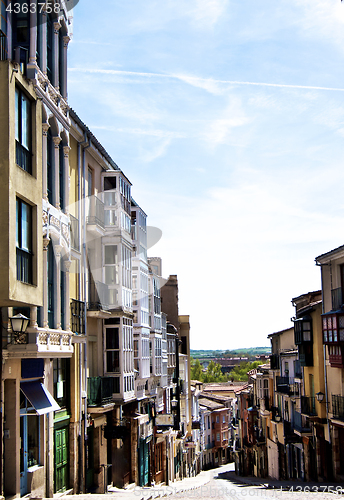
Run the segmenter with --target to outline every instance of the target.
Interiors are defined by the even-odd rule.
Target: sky
[[[159,0],[102,0],[96,8],[93,0],[80,0],[74,9],[73,37],[68,50],[69,65],[68,89],[69,103],[132,182],[132,196],[148,215],[148,224],[162,229],[162,238],[149,252],[149,256],[161,256],[164,276],[177,273],[179,286],[179,313],[190,315],[192,349],[227,349],[269,345],[267,335],[291,326],[294,313],[291,298],[321,288],[320,271],[313,260],[319,255],[344,244],[344,4],[337,0]]]

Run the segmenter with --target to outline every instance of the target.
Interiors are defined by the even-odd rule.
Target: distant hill
[[[235,357],[249,357],[249,358],[264,354],[267,355],[271,354],[271,347],[251,347],[249,348],[242,348],[231,350],[197,350],[191,349],[190,353],[192,358],[196,359],[203,358],[212,358]]]

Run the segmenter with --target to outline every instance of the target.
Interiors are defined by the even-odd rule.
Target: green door
[[[55,492],[62,492],[68,490],[68,466],[69,468],[68,460],[68,427],[66,427],[61,429],[55,430]]]
[[[149,478],[149,445],[146,441],[146,440],[141,438],[140,440],[139,453],[138,452],[139,458],[139,482],[140,486],[144,486],[148,484]]]

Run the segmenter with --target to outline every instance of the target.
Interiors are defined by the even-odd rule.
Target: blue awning
[[[33,381],[29,382],[21,382],[20,387],[24,395],[31,404],[35,410],[38,415],[42,415],[50,412],[59,410],[60,407],[46,388],[41,382],[37,381]]]

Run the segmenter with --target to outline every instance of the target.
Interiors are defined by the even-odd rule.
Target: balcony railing
[[[270,365],[272,370],[275,370],[280,368],[280,359],[278,354],[271,354],[270,357]]]
[[[207,443],[206,448],[208,450],[215,447],[215,442],[213,441],[209,443]]]
[[[298,394],[298,384],[295,383],[293,378],[287,377],[276,377],[276,382],[277,392],[290,395],[294,394]]]
[[[271,404],[270,397],[268,396],[264,396],[264,406],[266,411],[270,411],[272,406]]]
[[[332,306],[332,310],[335,311],[340,309],[343,304],[343,300],[342,287],[331,290]]]
[[[310,416],[316,416],[317,414],[315,404],[316,399],[315,397],[311,397],[301,396],[301,413]]]
[[[100,199],[95,196],[92,196],[88,198],[89,207],[87,219],[87,225],[95,225],[99,226],[104,229],[105,225],[105,220],[104,203]]]
[[[305,417],[300,413],[296,411],[295,411],[293,415],[293,428],[297,431],[301,433],[309,433],[310,431],[310,427],[308,422],[307,421],[306,417]]]
[[[344,397],[339,395],[332,395],[332,408],[333,418],[338,418],[336,419],[344,420]]]
[[[24,334],[15,334],[10,331],[10,344],[6,345],[9,350],[18,355],[24,351],[27,355],[28,352],[44,354],[48,353],[51,358],[56,357],[61,357],[62,351],[66,355],[71,356],[73,352],[72,335],[68,332],[61,330],[47,330],[42,328],[34,329],[29,328]]]
[[[5,34],[0,30],[0,60],[5,60],[8,58],[7,49],[7,38]]]
[[[85,306],[84,302],[72,299],[71,304],[71,328],[73,333],[77,335],[85,335]]]
[[[80,251],[79,236],[79,222],[77,218],[70,214],[70,223],[71,245],[72,249],[77,250],[75,251]]]
[[[119,377],[90,377],[87,379],[88,389],[88,406],[101,406],[112,403],[114,401],[113,394],[119,393]]]
[[[101,282],[92,280],[89,284],[89,294],[88,309],[92,311],[97,311],[106,309],[108,305],[108,285]]]

